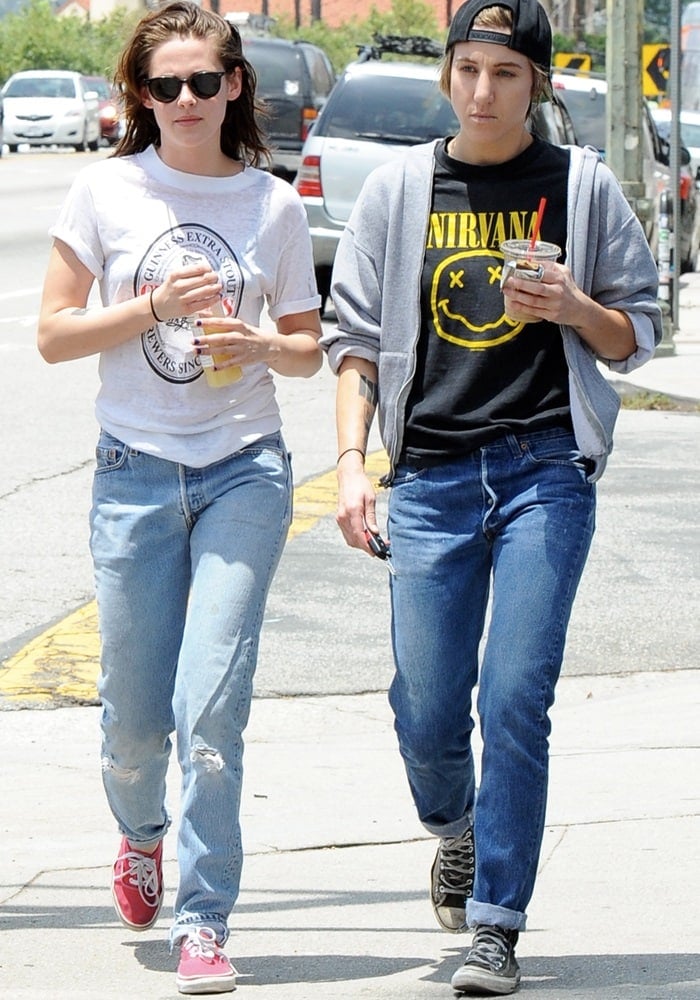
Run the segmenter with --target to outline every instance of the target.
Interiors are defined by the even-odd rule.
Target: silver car
[[[78,151],[97,150],[100,137],[100,127],[98,111],[98,97],[81,74],[71,71],[49,70],[29,70],[18,72],[11,76],[2,89],[2,101],[4,108],[4,140],[11,152],[17,152],[19,145],[42,146],[53,145],[70,146]]]

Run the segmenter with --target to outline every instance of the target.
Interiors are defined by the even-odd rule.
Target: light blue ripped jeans
[[[103,431],[98,444],[91,519],[91,539],[102,645],[99,691],[103,707],[103,778],[108,802],[122,832],[134,846],[152,844],[163,837],[171,822],[165,805],[166,779],[173,730],[182,774],[181,817],[178,840],[179,884],[170,944],[182,937],[188,924],[205,924],[213,929],[222,945],[228,937],[227,919],[238,895],[242,858],[239,812],[242,778],[243,731],[248,721],[261,626],[267,594],[283,548],[291,518],[292,484],[290,463],[280,434],[272,435],[219,462],[204,468],[192,468],[137,452]]]

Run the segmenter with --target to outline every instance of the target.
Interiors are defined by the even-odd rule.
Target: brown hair
[[[512,13],[510,9],[502,6],[495,5],[481,11],[474,20],[474,26],[510,32],[513,26]],[[550,84],[548,74],[540,67],[529,59],[533,72],[533,83],[531,97],[531,105],[550,98]],[[439,81],[439,86],[442,93],[449,98],[451,73],[454,57],[454,46],[450,46],[443,57]]]
[[[228,102],[220,136],[221,151],[231,158],[259,166],[263,160],[270,160],[269,150],[255,115],[265,116],[265,105],[255,99],[256,77],[253,67],[243,56],[240,34],[235,26],[225,19],[186,0],[177,0],[166,6],[148,13],[140,20],[120,56],[114,80],[122,92],[126,125],[125,133],[115,149],[114,156],[124,156],[142,151],[152,144],[160,146],[160,133],[153,111],[142,104],[142,87],[149,74],[149,66],[154,50],[174,36],[182,38],[192,37],[214,42],[222,65],[227,74],[240,67],[243,87],[238,98]]]

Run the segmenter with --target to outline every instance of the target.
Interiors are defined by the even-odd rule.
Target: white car
[[[552,85],[559,98],[564,102],[574,123],[579,145],[591,145],[605,155],[607,110],[607,82],[605,78],[590,74],[582,75],[554,72],[552,76]],[[640,217],[650,244],[656,255],[658,238],[657,229],[658,203],[662,191],[669,183],[668,157],[662,150],[656,130],[650,117],[647,104],[642,102],[642,165],[645,196],[638,205]]]
[[[552,74],[553,88],[560,101],[565,104],[573,121],[579,144],[594,146],[605,155],[607,110],[606,105],[607,83],[605,78],[592,74],[580,75],[557,71]],[[640,94],[642,137],[642,166],[645,197],[637,200],[637,210],[654,256],[658,260],[658,244],[660,198],[664,189],[670,188],[670,145],[656,127],[650,104]],[[688,171],[689,154],[687,150],[682,150],[680,182],[681,207],[680,270],[684,272],[694,270],[700,248],[700,214],[698,210],[698,194]]]
[[[11,153],[17,152],[19,145],[42,146],[54,145],[71,146],[78,151],[97,150],[100,138],[98,97],[81,74],[71,71],[49,70],[31,70],[14,73],[2,88],[2,100],[4,108],[4,140]]]
[[[699,172],[700,168],[700,111],[680,110],[680,136],[682,145],[688,149],[691,157],[691,168],[696,180],[700,180]],[[671,108],[658,108],[652,107],[651,112],[660,134],[665,138],[669,139],[671,124]]]

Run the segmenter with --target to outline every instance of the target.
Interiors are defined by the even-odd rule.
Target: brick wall
[[[368,18],[372,6],[381,12],[390,11],[393,0],[314,0],[257,0],[257,2],[246,3],[239,0],[219,0],[219,13],[224,14],[230,12],[243,10],[279,18],[283,17],[303,26],[311,23],[313,10],[328,25],[332,27],[345,23],[353,18],[360,21]],[[452,13],[459,5],[460,0],[423,0],[435,10],[438,25],[443,29],[448,24]],[[204,6],[211,7],[209,0],[202,0]]]

